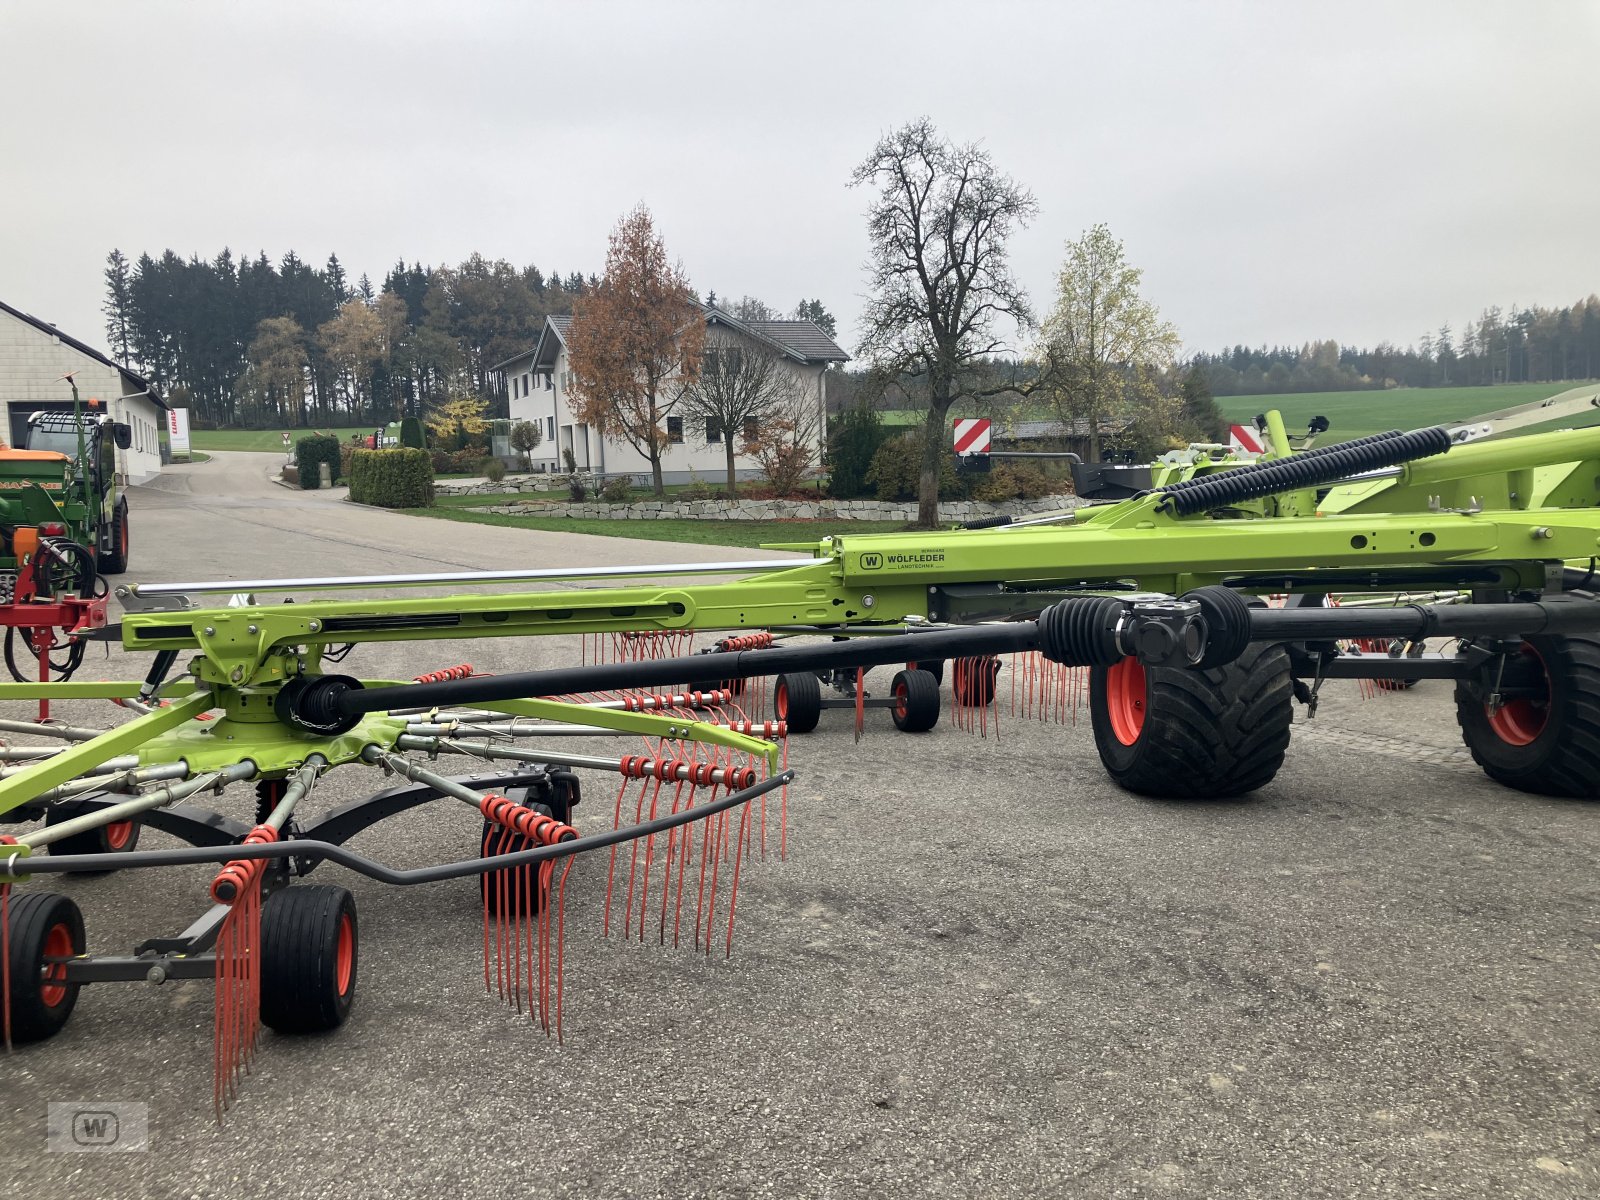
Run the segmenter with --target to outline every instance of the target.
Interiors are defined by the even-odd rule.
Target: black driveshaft
[[[342,715],[351,716],[401,707],[427,708],[602,691],[681,685],[690,680],[716,681],[807,671],[1019,652],[1038,648],[1038,624],[1032,621],[903,634],[852,638],[843,642],[797,644],[757,650],[720,652],[671,658],[514,673],[425,684],[412,684],[345,691],[334,702]]]
[[[1256,609],[1251,610],[1251,641],[1317,640],[1368,637],[1393,637],[1417,640],[1428,637],[1522,636],[1530,634],[1600,629],[1600,603],[1584,599],[1564,599],[1545,602],[1445,605],[1407,605],[1390,608],[1310,608]]]

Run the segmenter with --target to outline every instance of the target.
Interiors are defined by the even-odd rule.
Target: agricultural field
[[[1291,432],[1303,428],[1313,415],[1325,415],[1332,422],[1331,432],[1322,439],[1323,444],[1393,429],[1410,429],[1443,423],[1453,423],[1519,404],[1537,401],[1581,385],[1570,382],[1473,387],[1308,393],[1217,397],[1218,405],[1230,420],[1247,423],[1254,415],[1275,407],[1282,412]],[[1553,422],[1551,428],[1600,423],[1600,409],[1591,418]],[[1543,431],[1543,425],[1522,432]]]
[[[1217,403],[1229,421],[1248,423],[1252,417],[1272,407],[1282,411],[1291,431],[1303,428],[1313,415],[1325,415],[1333,425],[1322,441],[1345,440],[1395,428],[1409,429],[1442,423],[1453,423],[1512,406],[1543,399],[1580,386],[1581,382],[1566,382],[1449,388],[1418,388],[1218,397]],[[918,427],[926,415],[916,410],[900,409],[879,413],[884,426]],[[1549,429],[1600,423],[1600,408],[1592,418],[1581,420],[1568,419],[1530,428],[1519,432],[1541,432]],[[1020,420],[1048,420],[1050,414],[1043,410],[1020,414]],[[958,405],[952,415],[978,415]]]

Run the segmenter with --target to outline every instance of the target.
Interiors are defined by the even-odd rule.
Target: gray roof
[[[129,380],[137,384],[139,389],[148,393],[151,400],[164,409],[169,407],[156,392],[148,380],[111,359],[103,353],[61,331],[49,323],[0,301],[0,309],[45,333],[58,338],[67,345],[93,359],[118,371]]]
[[[849,361],[849,356],[812,320],[742,321],[717,308],[703,306],[708,323],[721,323],[768,344],[781,353],[807,364]],[[564,345],[568,340],[572,319],[571,315],[549,315],[535,346],[489,368],[499,371],[532,355],[536,366],[550,366],[555,360],[557,347],[550,341],[551,333]]]
[[[742,322],[746,327],[781,346],[808,362],[846,362],[850,358],[815,321],[806,320],[775,320]]]

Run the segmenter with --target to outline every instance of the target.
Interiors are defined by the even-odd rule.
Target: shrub
[[[588,497],[585,479],[574,472],[567,477],[567,485],[569,498],[571,502],[577,503],[586,501]]]
[[[341,476],[341,457],[339,440],[333,436],[319,434],[300,438],[296,444],[295,455],[301,489],[310,490],[318,488],[320,478],[319,463],[328,462],[332,481],[336,483]]]
[[[808,440],[796,435],[796,424],[784,418],[768,422],[759,438],[746,443],[746,453],[756,458],[760,465],[763,476],[776,496],[788,496],[799,491],[801,483],[811,475],[815,460],[814,448]]]
[[[834,419],[828,438],[829,493],[836,498],[844,499],[865,496],[869,489],[867,475],[875,456],[889,435],[880,422],[877,413],[864,404],[859,404],[841,411]]]
[[[691,470],[691,480],[682,490],[680,494],[681,498],[690,501],[710,500],[714,493],[709,484]]]
[[[482,451],[470,449],[461,451],[434,449],[427,451],[434,474],[482,472],[484,465],[484,455]]]
[[[511,448],[520,455],[523,470],[530,469],[530,452],[539,446],[542,440],[542,432],[539,425],[528,421],[519,421],[512,425],[509,440]]]
[[[920,430],[903,434],[883,443],[873,456],[864,481],[873,486],[878,499],[885,501],[917,500],[924,445],[924,432]],[[946,452],[941,455],[939,499],[954,499],[960,495],[961,487],[956,472],[953,452]]]
[[[606,482],[602,490],[602,498],[609,503],[625,503],[630,500],[632,492],[631,479],[626,476],[616,476]]]
[[[401,421],[400,442],[402,447],[408,447],[426,449],[426,439],[423,424],[419,418],[413,417],[406,417]]]
[[[400,508],[431,507],[434,501],[433,474],[427,452],[413,447],[381,450],[357,450],[353,457],[350,485],[352,500],[381,507]]]
[[[506,467],[503,461],[495,456],[483,460],[481,468],[485,478],[491,482],[501,482],[506,476]]]
[[[987,475],[978,476],[971,488],[972,499],[994,503],[1017,499],[1032,500],[1051,494],[1055,487],[1049,477],[1038,467],[1026,463],[1016,464],[996,462]]]
[[[340,463],[338,477],[346,480],[350,479],[353,455],[356,450],[363,448],[359,440],[340,444]]]

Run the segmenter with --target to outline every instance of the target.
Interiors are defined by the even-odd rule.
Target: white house
[[[6,408],[5,439],[12,446],[25,444],[28,415],[40,410],[72,411],[72,389],[61,377],[73,373],[86,410],[92,398],[117,421],[128,423],[133,435],[129,450],[117,449],[117,469],[121,483],[143,483],[157,475],[162,467],[160,432],[166,418],[166,406],[144,378],[116,364],[112,359],[43,321],[0,301],[0,401]]]
[[[576,469],[604,475],[650,475],[649,460],[624,441],[602,438],[575,416],[567,342],[571,317],[550,316],[535,347],[492,368],[503,376],[509,393],[509,417],[538,424],[544,439],[530,457],[534,471],[565,472],[565,452],[570,451]],[[794,389],[817,404],[819,440],[827,436],[823,377],[830,364],[848,361],[848,355],[812,320],[741,321],[715,307],[704,307],[709,339],[745,341],[777,356]],[[661,461],[665,483],[684,483],[696,476],[713,484],[725,477],[724,431],[714,419],[692,416],[680,406],[667,420],[668,445]],[[754,460],[740,453],[734,461],[740,478],[754,477],[760,469]]]

